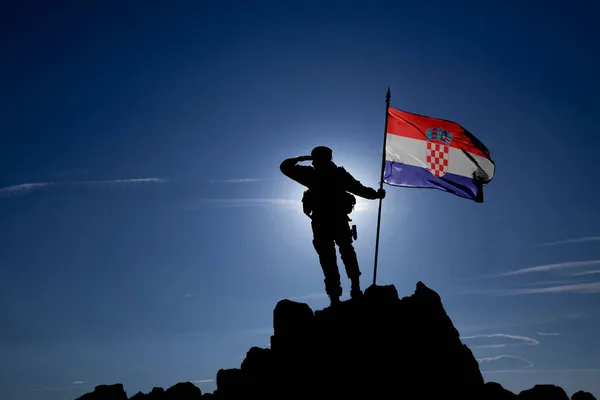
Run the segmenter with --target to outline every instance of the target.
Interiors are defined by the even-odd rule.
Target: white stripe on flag
[[[387,134],[386,147],[386,160],[402,163],[407,165],[416,166],[428,169],[429,167],[426,158],[427,141],[404,137],[392,134]],[[473,173],[477,170],[477,166],[459,149],[450,146],[449,153],[449,160],[447,173],[471,177]],[[494,164],[487,159],[469,152],[483,170],[488,174],[489,178],[493,178],[494,174]]]

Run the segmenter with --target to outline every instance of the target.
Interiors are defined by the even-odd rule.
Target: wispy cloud
[[[481,370],[481,374],[486,373],[488,374],[493,373],[572,373],[600,373],[600,369],[540,369],[509,369],[505,370]]]
[[[546,325],[566,321],[570,321],[589,317],[589,315],[581,312],[560,314],[542,319],[531,319],[529,318],[525,320],[511,323],[502,323],[484,324],[457,326],[457,329],[462,332],[467,331],[478,331],[502,329],[517,327],[541,325]]]
[[[212,379],[202,379],[200,380],[196,380],[190,382],[192,383],[207,383],[214,382],[214,380]]]
[[[523,357],[512,355],[506,354],[502,354],[502,355],[477,359],[477,361],[480,365],[483,364],[488,364],[497,362],[501,360],[516,360],[520,362],[524,363],[524,365],[519,365],[518,368],[530,368],[534,366],[533,362]],[[482,371],[483,373],[483,368]]]
[[[527,286],[531,286],[558,285],[571,284],[578,283],[572,280],[548,280],[546,281],[538,281],[523,283],[523,285]]]
[[[89,181],[78,181],[56,182],[48,182],[26,183],[3,187],[0,188],[0,197],[5,197],[10,196],[27,194],[37,190],[53,186],[94,186],[131,184],[142,183],[161,183],[168,182],[168,179],[158,178],[134,178],[130,179],[103,180]]]
[[[501,274],[496,276],[506,276],[519,275],[531,273],[544,272],[555,270],[558,270],[570,268],[586,267],[589,266],[600,265],[600,260],[589,260],[587,261],[577,261],[561,263],[543,265],[521,269],[507,272]]]
[[[257,182],[263,180],[259,178],[237,178],[239,179],[235,179],[215,180],[210,180],[209,183],[244,183]]]
[[[549,332],[537,332],[537,335],[542,336],[559,336],[560,334],[561,333]]]
[[[482,344],[474,346],[476,348],[498,348],[511,346],[530,345],[539,345],[540,343],[535,339],[525,336],[513,335],[501,333],[497,333],[493,334],[484,334],[469,336],[462,337],[459,339],[466,340],[470,340],[479,339],[480,342],[484,339],[489,341],[490,339],[497,340],[499,337],[503,341],[508,340],[506,339],[513,341],[509,343],[496,343]]]
[[[540,288],[506,290],[503,294],[506,295],[525,295],[530,294],[553,293],[574,293],[587,294],[600,293],[600,282],[592,282],[590,283],[584,283],[568,285],[553,286]]]
[[[119,184],[126,183],[124,184],[131,183],[161,183],[168,182],[168,179],[158,178],[134,178],[132,179],[127,179],[109,180],[89,181],[85,181],[73,182],[73,184]]]
[[[79,380],[74,380],[70,384],[63,387],[49,387],[35,388],[29,389],[33,392],[60,392],[68,390],[81,390],[83,386],[93,386],[91,382]]]
[[[32,191],[38,189],[43,188],[49,186],[53,184],[52,182],[42,182],[38,183],[26,183],[9,186],[0,188],[0,195],[4,196],[9,195],[24,194]]]
[[[590,282],[586,283],[580,283],[564,285],[549,286],[537,288],[503,289],[499,288],[479,289],[462,290],[457,294],[478,295],[507,296],[536,294],[557,293],[568,293],[591,294],[600,293],[600,282]]]
[[[324,293],[311,293],[313,294],[299,295],[301,296],[290,297],[289,300],[296,301],[311,300],[327,298],[327,295]]]
[[[506,289],[483,288],[477,288],[475,289],[465,289],[457,290],[455,293],[459,295],[503,295],[506,293]]]
[[[590,270],[592,271],[588,271],[576,273],[571,274],[571,276],[584,276],[589,275],[600,274],[600,270]]]
[[[287,199],[281,198],[237,198],[235,199],[205,199],[205,201],[211,204],[221,207],[251,207],[274,206],[293,206],[301,208],[301,204],[300,200]],[[196,209],[197,207],[193,208]]]
[[[560,241],[558,241],[543,243],[539,244],[539,246],[551,246],[567,244],[586,242],[595,241],[600,241],[600,236],[592,236],[588,237],[584,237],[568,239]]]

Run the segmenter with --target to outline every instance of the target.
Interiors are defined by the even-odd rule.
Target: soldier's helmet
[[[316,160],[326,162],[331,161],[332,159],[332,150],[329,148],[325,146],[317,146],[311,151],[311,155],[315,161]]]

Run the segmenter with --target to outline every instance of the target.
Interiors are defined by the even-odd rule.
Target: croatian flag
[[[455,122],[414,114],[388,107],[386,142],[386,157],[384,175],[384,183],[395,186],[437,189],[481,203],[483,199],[483,185],[489,183],[494,176],[495,166],[485,145],[463,127]]]

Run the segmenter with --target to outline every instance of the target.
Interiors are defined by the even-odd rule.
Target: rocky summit
[[[436,396],[465,395],[483,387],[484,382],[476,361],[471,352],[459,339],[459,334],[446,314],[439,296],[420,282],[414,295],[400,300],[394,286],[371,286],[362,298],[344,302],[337,306],[314,312],[305,304],[282,299],[274,309],[274,334],[271,338],[271,349],[251,348],[239,370],[220,370],[217,375],[218,394],[228,399],[240,399],[244,396],[276,398],[312,398],[317,394],[326,398],[346,398],[351,395],[360,398],[432,398]]]
[[[137,400],[196,400],[210,398],[217,400],[258,399],[338,399],[351,398],[374,399],[440,399],[444,398],[501,400],[508,399],[538,400],[569,399],[563,389],[552,385],[538,385],[517,395],[492,382],[485,383],[476,360],[469,348],[460,341],[459,335],[445,311],[439,295],[419,281],[412,296],[400,298],[394,285],[369,287],[361,298],[346,301],[336,306],[313,312],[307,304],[285,300],[278,301],[273,313],[274,332],[269,349],[256,347],[250,348],[239,369],[220,369],[217,374],[217,391],[203,394],[190,382],[180,383],[166,390],[155,388],[149,394],[138,393],[130,398]],[[127,396],[121,384],[97,386],[95,391],[82,396],[78,400],[126,400]],[[589,393],[577,392],[571,400],[590,400],[595,398]]]

